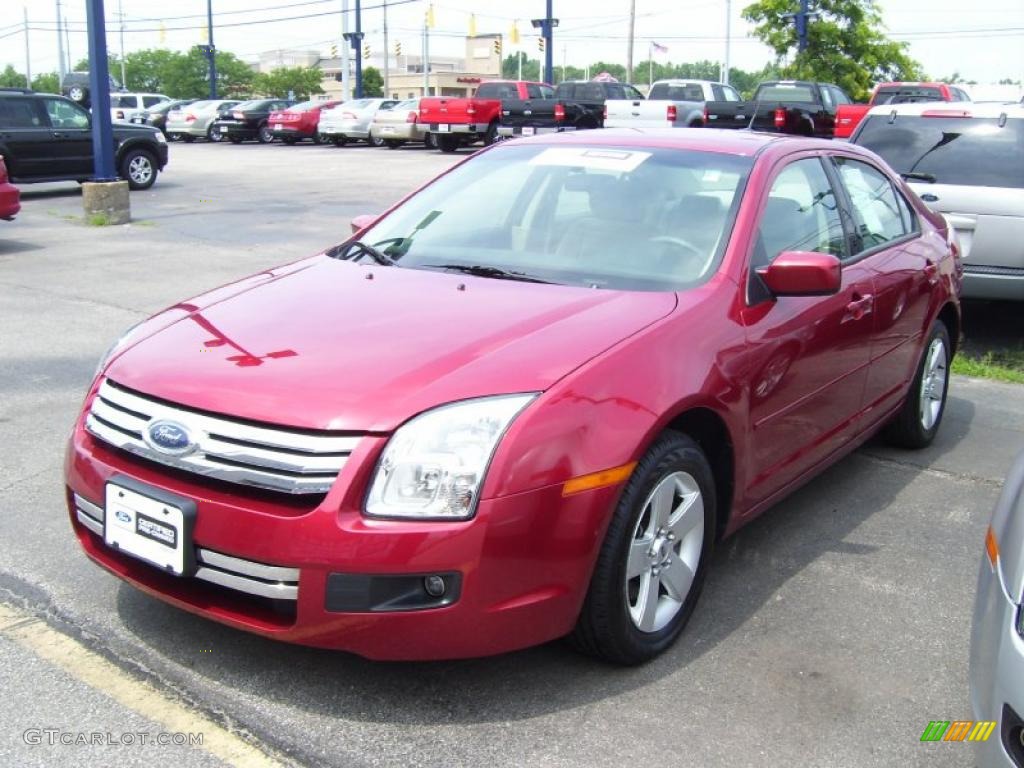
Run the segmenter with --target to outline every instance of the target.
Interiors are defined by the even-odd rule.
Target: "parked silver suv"
[[[966,298],[1024,300],[1024,104],[946,104],[922,103],[900,105],[881,105],[871,109],[850,140],[880,154],[893,169],[904,176],[923,201],[934,210],[944,214],[959,235],[965,270],[962,296]]]

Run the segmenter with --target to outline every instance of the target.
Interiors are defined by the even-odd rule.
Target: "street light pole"
[[[545,70],[548,83],[553,80],[553,0],[547,0],[546,5],[546,24],[545,35],[546,39],[545,54]]]
[[[62,87],[67,72],[66,68],[62,24],[61,0],[56,0],[57,32],[58,58],[58,70],[60,81]]]
[[[725,45],[724,68],[722,79],[723,84],[729,84],[730,62],[731,30],[731,0],[726,0],[726,36]]]
[[[630,9],[628,31],[627,56],[626,80],[629,84],[633,82],[634,39],[635,29],[635,0],[631,0],[630,5]]]
[[[31,88],[31,73],[30,56],[29,33],[29,26],[27,12],[27,8],[23,6],[24,33],[25,43],[26,71],[26,88]]]
[[[383,98],[390,98],[389,71],[389,65],[390,57],[388,36],[387,15],[387,1],[383,0],[382,7],[383,5],[383,84]]]
[[[126,70],[124,44],[124,18],[122,0],[118,0],[118,13],[120,25],[119,29],[121,84],[123,87],[127,87],[126,82]]]
[[[94,160],[94,181],[103,182],[116,180],[113,151],[114,145],[111,123],[109,74],[105,27],[105,18],[103,0],[86,0],[87,8],[87,28],[88,34],[90,95],[92,104],[92,137]]]
[[[207,52],[208,60],[209,82],[209,91],[210,99],[217,99],[217,76],[215,58],[215,49],[213,31],[212,0],[207,0],[207,26],[208,48]]]

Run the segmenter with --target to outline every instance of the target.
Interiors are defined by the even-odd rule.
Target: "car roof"
[[[874,115],[921,116],[979,118],[998,118],[1005,114],[1007,118],[1024,119],[1024,104],[1013,103],[961,102],[922,102],[920,103],[878,105],[871,108],[867,114]]]

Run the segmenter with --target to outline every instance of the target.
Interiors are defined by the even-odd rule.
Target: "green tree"
[[[306,99],[315,94],[323,93],[321,82],[323,75],[321,70],[317,67],[288,67],[276,69],[256,75],[253,82],[254,91],[268,97],[285,97],[291,91],[297,99]]]
[[[32,81],[32,90],[42,93],[49,93],[60,94],[60,79],[58,73],[53,72],[43,73],[36,76]]]
[[[23,88],[27,86],[25,75],[20,73],[9,63],[0,74],[0,87],[6,87]]]
[[[882,31],[882,16],[875,0],[817,0],[815,7],[818,17],[808,23],[808,49],[796,53],[782,71],[786,77],[832,82],[840,86],[854,99],[865,99],[875,83],[896,80],[916,80],[922,77],[920,65],[908,56],[906,44],[889,40]],[[774,50],[780,61],[797,48],[798,42],[795,26],[790,15],[799,11],[799,0],[759,0],[743,9],[743,18],[755,25],[753,34]]]
[[[524,57],[522,68],[522,75],[525,80],[539,81],[540,77],[540,60]],[[518,77],[519,71],[519,65],[517,59],[516,54],[510,54],[502,61],[502,77],[506,79],[514,79]]]
[[[367,67],[362,70],[363,84],[363,94],[367,97],[381,97],[385,96],[383,89],[383,77],[381,71],[374,67]]]

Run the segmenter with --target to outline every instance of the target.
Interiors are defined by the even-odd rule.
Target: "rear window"
[[[892,104],[937,101],[943,101],[942,92],[936,87],[910,87],[903,86],[896,88],[888,88],[879,90],[873,104]]]
[[[651,90],[649,97],[650,100],[695,101],[704,101],[703,88],[698,84],[683,84],[679,85],[661,84],[655,84]]]
[[[776,85],[759,87],[755,95],[755,101],[784,101],[806,103],[817,103],[816,98],[811,87],[807,86],[797,86]]]
[[[937,183],[972,186],[1024,188],[1024,119],[1005,119],[1001,127],[999,118],[980,118],[899,116],[890,124],[890,115],[871,115],[865,119],[854,141],[876,152],[898,173],[932,174]]]
[[[477,90],[476,97],[483,99],[519,99],[519,92],[517,86],[513,83],[484,83]]]

